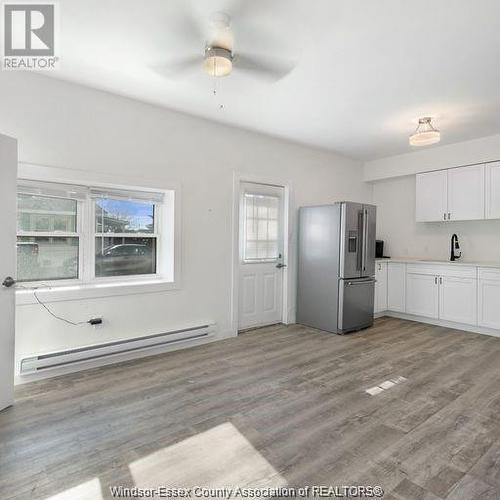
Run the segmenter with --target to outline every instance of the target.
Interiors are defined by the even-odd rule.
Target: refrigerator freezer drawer
[[[368,327],[373,324],[374,298],[375,279],[364,279],[339,280],[339,298],[338,321],[338,330],[343,333]]]

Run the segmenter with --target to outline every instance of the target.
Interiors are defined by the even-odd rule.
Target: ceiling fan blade
[[[152,70],[160,75],[169,79],[175,80],[184,78],[197,71],[201,72],[203,57],[202,55],[196,55],[170,61],[156,65],[151,66]]]
[[[166,27],[161,33],[157,34],[158,39],[163,45],[167,53],[174,47],[183,47],[185,51],[192,52],[203,48],[206,40],[207,34],[206,26],[198,19],[195,14],[186,8],[186,2],[179,3],[179,8],[166,19]]]
[[[223,9],[234,19],[236,18],[241,19],[249,18],[253,13],[254,15],[256,8],[261,10],[266,7],[265,3],[261,0],[233,0]]]
[[[276,58],[272,58],[265,56],[250,56],[243,54],[238,54],[234,57],[233,66],[236,71],[243,71],[258,78],[273,82],[281,79],[288,75],[293,70],[297,63]]]

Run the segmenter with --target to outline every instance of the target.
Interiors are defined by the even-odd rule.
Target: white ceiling
[[[436,116],[436,125],[442,130],[442,145],[500,132],[500,2],[496,0],[150,0],[65,0],[60,3],[60,35],[61,69],[50,76],[69,80],[218,121],[337,151],[354,158],[372,159],[410,151],[407,138],[420,115]],[[221,10],[233,15],[235,51],[270,55],[297,62],[295,70],[277,83],[264,83],[236,71],[229,77],[217,80],[218,96],[213,95],[213,82],[201,69],[204,40],[187,36],[190,18],[203,25],[211,14]],[[184,79],[170,80],[156,70],[167,62],[197,51],[200,55],[200,70]]]

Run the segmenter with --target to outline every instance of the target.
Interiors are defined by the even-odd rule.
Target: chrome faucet
[[[454,233],[451,238],[451,250],[450,261],[454,261],[460,259],[461,255],[460,246],[459,247],[458,236]]]

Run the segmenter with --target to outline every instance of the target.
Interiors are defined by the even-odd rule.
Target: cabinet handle
[[[440,284],[444,283],[442,281],[442,277],[440,277],[439,280]]]
[[[436,275],[435,277],[435,283],[437,286],[438,283],[438,279]]]
[[[444,220],[446,220],[446,212],[442,215],[444,216]]]
[[[451,220],[451,215],[452,214],[448,213],[448,220]]]

